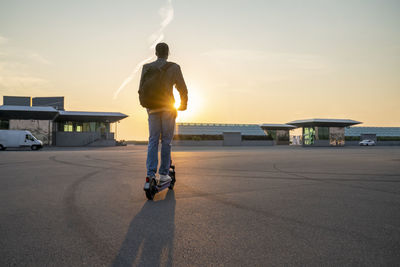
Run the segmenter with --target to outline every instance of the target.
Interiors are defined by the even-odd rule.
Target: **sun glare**
[[[188,89],[188,94],[189,98],[188,101],[187,110],[178,113],[177,121],[184,122],[194,121],[196,118],[201,112],[204,107],[203,106],[203,102],[202,97],[197,88],[191,87],[189,88]],[[174,93],[175,101],[176,101],[174,105],[176,109],[178,109],[180,105],[181,101],[180,98],[179,93],[175,88],[173,92]]]
[[[180,105],[181,101],[179,95],[179,93],[176,93],[176,90],[174,90],[175,103],[174,105],[175,109],[178,109]]]

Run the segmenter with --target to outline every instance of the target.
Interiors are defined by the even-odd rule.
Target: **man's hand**
[[[180,105],[180,108],[179,106],[178,111],[184,111],[188,108],[187,107],[186,105]]]

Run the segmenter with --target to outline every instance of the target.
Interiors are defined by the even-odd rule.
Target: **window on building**
[[[95,132],[96,130],[96,122],[83,122],[82,125],[82,132]]]
[[[58,122],[58,131],[65,132],[97,132],[106,133],[110,132],[110,123],[98,122]]]
[[[329,127],[318,127],[318,139],[321,140],[329,140]]]
[[[266,130],[264,131],[269,139],[270,140],[276,140],[277,136],[277,131],[275,130]]]
[[[343,146],[345,142],[345,136],[344,127],[331,127],[330,130],[330,145],[333,146]]]
[[[276,140],[279,141],[289,141],[289,132],[285,130],[277,130],[276,133]]]
[[[66,132],[73,132],[73,126],[72,122],[65,122],[64,125],[63,131]]]
[[[0,120],[0,129],[4,130],[8,130],[9,128],[9,120]]]
[[[315,141],[315,131],[314,127],[304,127],[304,136],[303,134],[304,145],[313,145]]]
[[[83,130],[83,123],[79,122],[75,122],[74,124],[73,122],[75,132],[82,132]]]
[[[290,135],[290,144],[295,145],[301,145],[303,141],[302,130],[302,128],[297,128],[289,131]]]
[[[90,123],[86,122],[85,121],[82,125],[82,131],[85,132],[91,132],[90,125]]]

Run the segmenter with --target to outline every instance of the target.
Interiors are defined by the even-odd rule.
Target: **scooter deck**
[[[168,181],[168,182],[158,184],[156,187],[158,191],[158,192],[163,190],[170,186],[171,182],[172,181]]]

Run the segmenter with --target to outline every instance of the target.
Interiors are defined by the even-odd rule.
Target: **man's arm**
[[[146,65],[143,65],[142,69],[140,82],[139,85],[139,91],[142,86],[144,82],[144,76],[147,71],[147,69]]]
[[[188,93],[187,89],[183,76],[180,66],[178,65],[176,76],[175,85],[180,95],[181,102],[180,106],[178,110],[186,110],[187,106],[188,98]]]

